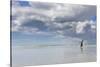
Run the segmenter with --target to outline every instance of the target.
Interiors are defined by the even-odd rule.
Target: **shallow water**
[[[15,67],[31,66],[34,65],[32,66],[37,65],[43,65],[52,64],[56,64],[71,63],[86,62],[92,62],[96,61],[96,46],[94,45],[90,45],[86,47],[82,48],[81,48],[78,46],[63,46],[65,45],[61,46],[52,46],[48,45],[50,46],[29,46],[31,47],[23,46],[25,47],[20,46],[16,47],[18,46],[13,46],[12,49],[12,66]]]

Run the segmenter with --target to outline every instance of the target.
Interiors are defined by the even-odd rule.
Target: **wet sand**
[[[64,46],[60,46],[54,45],[56,46],[52,46],[48,45],[50,46],[34,46],[36,47],[32,46],[29,47],[25,46],[21,47],[23,46],[13,46],[12,49],[12,66],[15,67],[21,67],[28,66],[41,65],[56,64],[72,63],[88,62],[95,62],[96,60],[96,46],[94,45],[90,45],[86,47],[82,48],[81,48],[78,46],[66,46],[62,45]]]

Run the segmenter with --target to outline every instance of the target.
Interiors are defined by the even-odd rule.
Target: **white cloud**
[[[78,18],[76,19],[80,18],[81,19],[80,15],[81,16],[83,17],[83,18],[87,16],[87,17],[91,15],[94,15],[96,11],[97,10],[91,10],[96,8],[95,7],[91,7],[84,5],[80,5],[66,4],[62,4],[58,3],[60,4],[54,3],[46,3],[36,2],[32,2],[30,1],[29,3],[31,6],[22,7],[17,4],[17,7],[15,3],[19,3],[17,2],[16,1],[13,5],[12,9],[12,13],[13,15],[17,15],[22,16],[22,15],[26,17],[29,16],[31,18],[42,20],[47,21],[56,21],[56,18],[60,18],[58,17],[62,18],[66,17],[64,18],[68,20],[71,19],[73,20],[73,18]],[[88,10],[89,13],[88,14],[86,13]],[[90,11],[92,12],[89,12]]]
[[[80,37],[75,35],[81,34],[86,35],[86,33],[91,35],[91,34],[96,33],[96,22],[91,20],[90,17],[92,16],[96,16],[96,7],[91,5],[92,6],[86,5],[88,6],[84,5],[79,5],[69,4],[53,3],[49,3],[35,2],[31,2],[30,0],[29,5],[31,6],[26,6],[24,7],[20,6],[19,2],[15,2],[15,0],[12,5],[12,31],[15,32],[20,32],[36,34],[41,34],[48,35],[50,32],[56,34],[57,36],[55,37],[63,37],[61,38],[69,36],[71,37],[75,36],[73,37]],[[46,32],[41,30],[37,27],[32,27],[22,26],[26,23],[30,23],[29,22],[27,22],[31,20],[36,20],[43,21],[40,23],[42,23],[46,26],[49,32]],[[87,33],[88,31],[91,33]],[[88,30],[87,28],[88,26]]]
[[[96,23],[94,22],[90,20],[91,21],[88,21],[78,22],[76,26],[76,33],[80,34],[81,33],[86,33],[87,31],[87,30],[92,32],[93,33],[96,28],[95,26],[97,25],[93,23]],[[88,27],[87,29],[84,28]],[[90,26],[91,27],[89,27],[89,26]]]
[[[84,29],[88,23],[87,21],[85,22],[78,22],[76,28],[76,33],[85,33]]]

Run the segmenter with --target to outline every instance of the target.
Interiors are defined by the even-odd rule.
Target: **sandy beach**
[[[28,66],[41,65],[56,64],[72,63],[88,62],[95,62],[96,60],[96,46],[94,45],[88,45],[87,47],[81,48],[78,46],[66,46],[62,45],[64,46],[58,45],[60,46],[55,45],[53,46],[51,45],[47,46],[43,45],[45,46],[27,46],[29,47],[25,46],[13,46],[12,49],[12,66],[15,67],[21,67]]]

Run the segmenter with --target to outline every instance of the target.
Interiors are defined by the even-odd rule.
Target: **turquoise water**
[[[60,46],[54,45],[55,46],[51,45],[52,46],[48,45],[49,46],[44,45],[44,46],[39,45],[37,46],[13,46],[12,49],[12,63],[13,67],[18,67],[29,66],[40,65],[55,64],[71,63],[87,62],[95,62],[96,60],[96,45],[88,45],[82,48],[79,47],[81,46],[71,46],[61,45],[63,46],[59,45]]]

